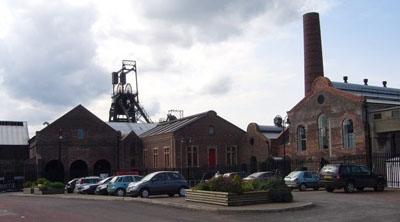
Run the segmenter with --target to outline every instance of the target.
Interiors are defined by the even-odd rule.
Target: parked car
[[[79,178],[75,178],[71,180],[66,184],[64,189],[66,193],[73,193],[75,188],[76,182],[77,182]]]
[[[236,176],[240,176],[238,177],[242,178],[242,174],[239,172],[228,172],[223,174],[223,178],[228,178],[232,179]]]
[[[136,197],[140,195],[141,197],[146,198],[152,195],[168,194],[171,197],[177,194],[180,196],[186,196],[186,189],[188,189],[188,182],[184,179],[182,175],[177,172],[171,171],[159,171],[146,175],[141,181],[137,182],[130,183],[126,190],[127,195],[131,196]]]
[[[367,166],[363,165],[347,164],[328,164],[323,167],[320,171],[320,182],[325,188],[327,192],[332,192],[336,189],[344,188],[345,192],[350,193],[356,190],[361,191],[366,187],[374,188],[375,191],[383,191],[386,184],[386,182],[383,176],[372,173]]]
[[[125,196],[126,189],[131,182],[136,182],[140,181],[143,177],[138,175],[125,175],[121,176],[117,176],[113,177],[111,181],[107,184],[107,190],[108,194],[113,195],[121,196]]]
[[[97,183],[93,184],[90,184],[83,186],[81,190],[80,189],[80,193],[87,194],[95,194],[95,192],[98,186],[103,185],[103,184],[107,185],[108,183],[112,178],[113,177],[108,177],[103,179]]]
[[[285,184],[290,188],[298,188],[300,191],[304,191],[308,188],[312,188],[315,190],[319,190],[320,186],[319,180],[319,176],[317,172],[309,171],[293,171],[288,175],[284,178]]]
[[[98,183],[101,179],[100,177],[95,176],[91,176],[89,177],[79,178],[76,183],[74,191],[76,193],[80,193],[83,187],[87,185]]]
[[[115,177],[109,177],[111,178],[108,182],[104,183],[101,184],[96,187],[95,192],[96,195],[106,195],[108,194],[107,189],[108,183]]]
[[[243,177],[243,181],[252,181],[256,180],[260,181],[267,180],[273,177],[274,177],[274,173],[270,171],[265,171],[263,172],[256,172],[244,178]]]

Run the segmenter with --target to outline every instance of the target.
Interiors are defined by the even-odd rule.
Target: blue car
[[[137,182],[141,180],[144,177],[137,175],[125,175],[121,176],[115,176],[107,185],[107,191],[109,195],[125,196],[125,191],[129,184],[129,183],[133,182]]]
[[[319,180],[319,176],[317,172],[309,171],[293,171],[288,175],[284,178],[285,184],[290,188],[297,188],[301,191],[305,191],[308,188],[312,188],[315,190],[319,190],[320,185]]]

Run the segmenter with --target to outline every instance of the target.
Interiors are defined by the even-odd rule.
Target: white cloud
[[[308,8],[328,10],[330,6],[324,1],[241,1],[126,1],[115,3],[107,1],[57,1],[47,2],[37,1],[31,4],[15,3],[1,4],[0,13],[7,12],[7,21],[0,21],[0,48],[1,92],[10,96],[2,102],[4,106],[16,106],[21,103],[31,107],[25,116],[17,116],[10,112],[0,111],[1,116],[8,119],[25,118],[39,129],[41,122],[52,120],[81,102],[102,119],[107,120],[110,103],[111,82],[110,73],[120,68],[121,59],[135,59],[138,65],[140,101],[155,121],[164,116],[169,109],[184,109],[186,115],[213,109],[225,118],[244,128],[251,122],[270,124],[275,114],[283,114],[297,98],[292,96],[293,89],[281,90],[302,80],[302,52],[286,50],[302,44],[302,32],[294,34],[292,24],[300,25],[301,13]],[[41,115],[28,114],[35,112]]]

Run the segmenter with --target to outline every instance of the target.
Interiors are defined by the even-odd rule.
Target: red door
[[[208,151],[208,166],[211,167],[215,167],[216,165],[216,149],[214,148],[210,148]]]

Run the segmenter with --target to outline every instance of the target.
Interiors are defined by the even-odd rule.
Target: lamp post
[[[62,129],[59,129],[58,144],[58,160],[61,161],[61,143],[63,138],[62,133]]]
[[[286,174],[286,141],[285,128],[290,125],[290,122],[288,116],[285,116],[283,119],[281,116],[277,115],[274,119],[274,124],[277,126],[282,128],[283,142],[283,173]],[[283,176],[285,176],[284,174]]]

